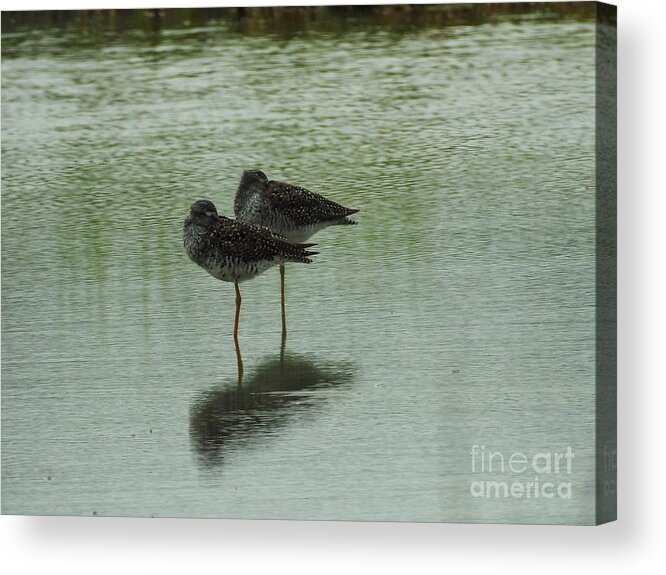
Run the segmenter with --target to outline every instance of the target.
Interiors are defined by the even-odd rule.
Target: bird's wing
[[[305,250],[311,245],[291,244],[279,235],[275,234],[265,227],[248,224],[227,218],[223,223],[220,217],[220,222],[211,232],[213,241],[229,256],[233,258],[238,258],[248,261],[272,260],[276,257],[304,261],[310,253]]]
[[[270,181],[268,185],[268,197],[273,209],[297,224],[301,223],[305,224],[319,222],[324,222],[345,217],[357,211],[347,208],[316,193],[301,187],[282,182]]]

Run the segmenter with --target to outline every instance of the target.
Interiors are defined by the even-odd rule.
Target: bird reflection
[[[321,405],[324,398],[315,392],[348,383],[353,379],[353,365],[346,362],[323,362],[281,350],[279,356],[266,360],[244,378],[241,387],[232,379],[222,388],[217,388],[206,393],[192,406],[190,420],[190,434],[197,450],[202,456],[205,463],[221,463],[226,448],[237,442],[244,442],[251,436],[271,433],[277,428],[286,424],[290,416]]]

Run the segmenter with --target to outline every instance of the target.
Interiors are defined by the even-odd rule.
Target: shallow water
[[[239,35],[219,27],[165,32],[155,45],[137,38],[83,46],[58,34],[7,35],[2,41],[2,507],[3,513],[447,521],[561,522],[588,523],[594,519],[594,28],[592,22],[525,22],[391,33],[376,29],[284,37]],[[243,168],[261,168],[272,178],[297,183],[359,210],[358,226],[328,229],[315,236],[321,252],[312,265],[287,265],[288,340],[281,354],[278,269],[242,285],[241,344],[246,376],[238,390],[233,340],[234,286],[217,281],[189,262],[182,248],[182,221],[191,202],[205,196],[231,216],[234,190]],[[471,481],[503,476],[473,472],[471,451],[475,445],[507,454],[576,451],[571,480],[571,499],[472,497]]]

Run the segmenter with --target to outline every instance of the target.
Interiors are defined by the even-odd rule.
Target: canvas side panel
[[[617,515],[617,358],[617,181],[617,64],[616,55],[617,10],[615,6],[597,3],[596,50],[596,287],[596,524],[614,521]]]

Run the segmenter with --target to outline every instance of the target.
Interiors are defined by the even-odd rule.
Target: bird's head
[[[190,208],[190,215],[199,218],[204,217],[206,218],[217,217],[217,211],[215,205],[211,201],[203,199],[204,200],[199,200],[192,204]]]
[[[268,179],[264,172],[260,170],[245,170],[241,178],[234,201],[234,211],[237,218],[241,218],[244,207],[250,199],[256,194],[260,194],[264,192],[268,185]]]
[[[268,182],[268,179],[264,172],[260,170],[245,170],[243,173],[242,180],[248,183],[259,182]]]

